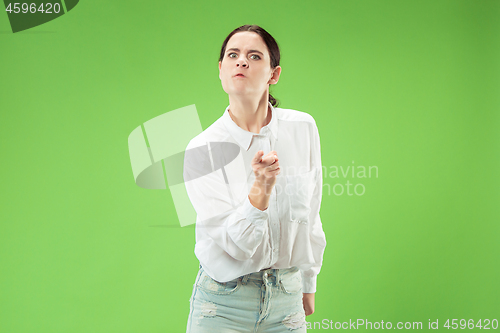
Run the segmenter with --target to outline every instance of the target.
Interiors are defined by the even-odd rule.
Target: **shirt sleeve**
[[[310,223],[309,228],[310,241],[314,263],[301,268],[303,293],[315,293],[317,277],[320,271],[323,259],[324,250],[326,246],[326,238],[322,226],[321,218],[319,213],[321,204],[323,179],[322,171],[321,156],[319,132],[315,123],[314,123],[311,142],[311,158],[313,166],[317,170],[315,187],[311,201],[311,209],[309,219]]]
[[[188,196],[197,214],[196,226],[197,230],[201,229],[200,234],[214,242],[229,255],[237,260],[247,260],[252,257],[263,240],[268,226],[268,214],[267,209],[262,211],[251,204],[247,192],[244,201],[236,202],[228,182],[227,170],[223,167],[215,171],[210,164],[210,154],[207,147],[199,146],[194,148],[189,144],[184,156],[184,180]],[[241,185],[246,190],[246,183]]]

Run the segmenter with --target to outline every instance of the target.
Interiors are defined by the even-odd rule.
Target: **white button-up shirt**
[[[289,268],[296,265],[302,272],[303,293],[314,293],[316,289],[316,277],[320,270],[326,242],[319,213],[322,194],[322,171],[319,133],[313,117],[306,113],[288,109],[275,108],[270,105],[272,118],[269,124],[261,128],[260,133],[256,134],[242,129],[231,118],[227,108],[222,116],[203,132],[191,140],[186,149],[184,160],[184,179],[188,195],[197,214],[195,254],[206,272],[216,281],[227,282],[240,276],[267,268]],[[265,155],[272,150],[276,150],[281,170],[271,195],[268,208],[262,211],[251,204],[248,195],[255,178],[250,162],[258,150],[263,150]]]

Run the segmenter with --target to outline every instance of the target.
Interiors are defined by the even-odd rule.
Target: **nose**
[[[236,62],[237,67],[241,67],[246,68],[248,66],[248,62],[247,64],[246,59],[242,58],[240,58],[239,60],[238,58],[237,64]]]

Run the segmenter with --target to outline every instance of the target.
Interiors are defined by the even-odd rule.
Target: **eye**
[[[260,56],[259,56],[255,54],[251,55],[250,58],[254,60],[258,60],[261,59]]]
[[[228,56],[230,58],[236,58],[237,56],[237,54],[233,52],[234,53],[229,53]]]

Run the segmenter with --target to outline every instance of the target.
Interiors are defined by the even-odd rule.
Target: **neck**
[[[270,121],[272,116],[268,106],[268,91],[259,100],[236,96],[238,97],[229,97],[229,113],[232,119],[238,126],[247,131],[258,134],[261,128],[267,125]]]

